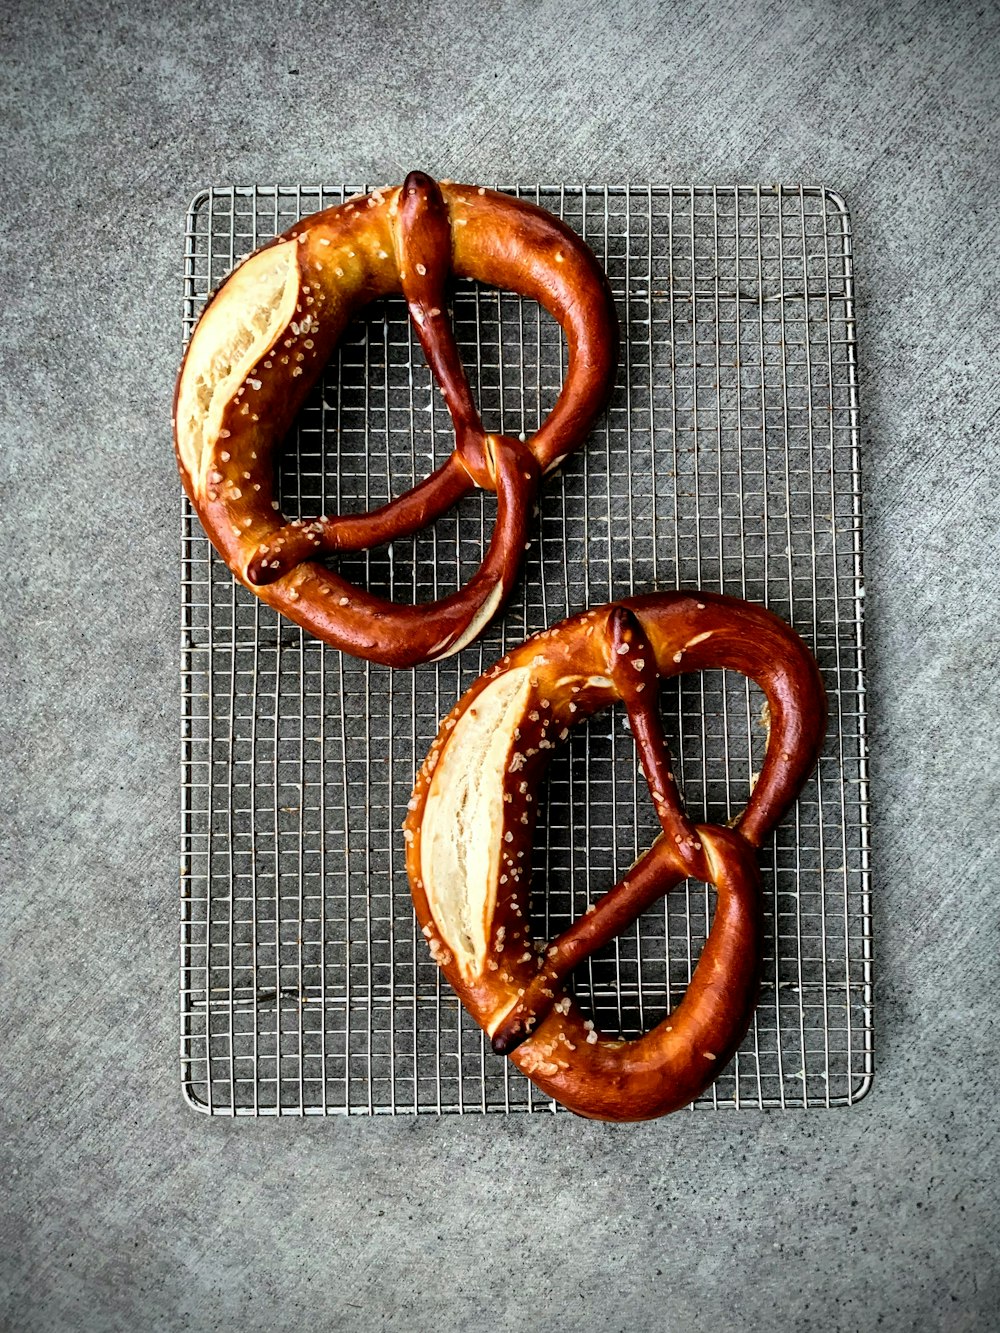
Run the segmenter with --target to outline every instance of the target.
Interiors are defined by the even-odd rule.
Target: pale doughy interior
[[[251,257],[231,276],[217,298],[209,305],[196,331],[186,359],[177,405],[176,435],[179,455],[198,497],[203,496],[212,446],[220,430],[223,410],[255,363],[267,352],[294,315],[299,289],[297,242],[289,241],[271,247]]]
[[[468,626],[450,646],[440,653],[441,644],[436,645],[432,650],[431,661],[440,661],[460,651],[477,637],[482,630],[493,618],[503,598],[504,590],[502,582],[498,581],[482,605],[472,618]]]
[[[523,718],[531,692],[530,667],[508,670],[485,688],[462,716],[448,740],[434,774],[423,815],[421,827],[421,875],[433,919],[467,980],[481,975],[485,965],[494,910],[502,844],[504,777],[515,729]]]

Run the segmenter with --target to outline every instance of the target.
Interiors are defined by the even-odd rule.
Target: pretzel
[[[636,597],[581,614],[525,642],[477,680],[445,720],[416,781],[404,827],[408,873],[417,917],[434,959],[498,1053],[505,1053],[546,1094],[584,1117],[621,1121],[653,1118],[688,1104],[717,1077],[745,1035],[756,1003],[762,956],[762,904],[755,852],[797,795],[817,758],[825,731],[826,699],[815,662],[796,633],[765,609],[721,595],[672,593]],[[532,940],[529,923],[530,860],[540,781],[552,752],[571,727],[618,700],[624,703],[661,828],[656,841],[609,892],[548,946]],[[634,1041],[605,1036],[581,1013],[566,986],[573,969],[620,933],[654,902],[688,877],[715,885],[718,900],[710,933],[683,1000],[658,1026]],[[722,667],[755,679],[767,698],[767,752],[746,806],[730,827],[691,823],[677,792],[658,704],[659,682],[680,673]]]
[[[617,361],[617,323],[608,282],[589,248],[562,222],[535,206],[483,188],[442,182],[413,171],[401,187],[378,190],[307,218],[249,257],[224,282],[201,315],[182,363],[174,400],[174,440],[183,484],[213,545],[236,577],[264,601],[321,639],[353,655],[398,667],[454,654],[478,635],[508,597],[518,572],[540,479],[580,444],[609,397]],[[366,303],[400,291],[452,418],[456,443],[449,460],[411,490],[370,513],[284,521],[275,494],[274,453],[351,319]],[[446,286],[451,274],[521,293],[544,306],[564,328],[569,349],[565,383],[550,414],[530,440],[486,431],[477,412],[446,311]],[[436,602],[417,606],[396,604],[355,587],[320,562],[324,558],[405,538],[432,523],[475,487],[497,492],[496,526],[482,565],[466,586]]]

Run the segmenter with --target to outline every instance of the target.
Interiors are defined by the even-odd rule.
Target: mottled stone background
[[[588,3],[180,3],[101,5],[15,0],[0,13],[4,170],[0,368],[6,569],[1,659],[5,688],[2,984],[0,1317],[12,1330],[287,1329],[994,1329],[998,1320],[998,929],[997,854],[998,92],[1000,21],[995,3]],[[609,1128],[563,1118],[210,1123],[182,1107],[177,1065],[178,487],[169,441],[169,401],[179,350],[182,214],[204,183],[401,177],[412,165],[461,179],[825,183],[845,193],[854,214],[860,308],[877,947],[877,1075],[873,1093],[858,1108],[840,1112],[704,1114],[636,1128]]]

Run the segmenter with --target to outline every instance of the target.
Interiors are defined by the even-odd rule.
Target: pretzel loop
[[[410,665],[456,652],[483,629],[512,591],[540,479],[581,442],[609,395],[617,358],[617,324],[607,281],[586,245],[561,222],[533,206],[487,190],[436,181],[413,171],[401,187],[374,192],[303,220],[234,270],[203,312],[182,364],[175,399],[175,442],[183,483],[212,541],[235,575],[269,604],[327,642],[356,655],[392,665]],[[285,523],[280,516],[271,457],[354,313],[371,300],[401,291],[432,375],[443,393],[456,435],[449,460],[409,491],[368,514],[334,515]],[[552,412],[527,442],[484,430],[447,313],[446,290],[452,275],[514,290],[542,303],[565,329],[569,354],[566,379]],[[340,578],[323,560],[411,536],[446,513],[475,486],[499,495],[494,535],[479,571],[463,590],[425,606],[406,606],[375,597]]]
[[[816,760],[825,725],[825,697],[815,664],[798,635],[764,609],[713,594],[669,594],[636,598],[576,617],[517,648],[476,682],[445,721],[417,780],[406,823],[407,865],[417,915],[436,961],[491,1041],[544,1091],[582,1115],[608,1119],[644,1119],[673,1110],[696,1097],[720,1072],[746,1032],[756,1000],[762,956],[762,904],[755,850],[791,803]],[[562,934],[539,951],[529,931],[529,870],[536,795],[549,755],[571,726],[617,700],[623,700],[662,832],[618,883]],[[653,1029],[634,1041],[604,1036],[583,1016],[565,988],[572,970],[688,877],[716,886],[716,910],[705,945],[682,1002]],[[769,709],[769,739],[759,778],[733,827],[692,823],[677,793],[658,704],[659,683],[683,670],[733,668],[754,679],[764,691]]]

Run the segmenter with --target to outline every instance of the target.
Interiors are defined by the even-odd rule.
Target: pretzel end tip
[[[247,583],[253,588],[257,588],[269,585],[281,577],[284,571],[278,558],[269,561],[258,549],[247,563],[245,575]]]
[[[503,1056],[508,1056],[527,1040],[535,1021],[532,1016],[519,1013],[515,1010],[504,1020],[491,1037],[491,1045],[494,1053]]]
[[[515,1049],[519,1043],[514,1034],[506,1031],[498,1031],[491,1039],[491,1047],[494,1053],[501,1056],[507,1056]]]
[[[429,193],[437,190],[437,182],[427,173],[417,170],[408,173],[404,181],[402,191],[404,197]]]
[[[646,645],[646,635],[640,622],[630,608],[616,603],[610,610],[606,626],[607,641],[611,654],[612,668],[616,667],[620,657],[629,653],[634,649],[644,649]]]
[[[614,604],[609,613],[607,623],[608,632],[613,640],[619,640],[636,624],[634,616],[629,609],[620,604]]]

